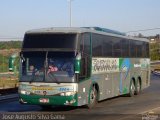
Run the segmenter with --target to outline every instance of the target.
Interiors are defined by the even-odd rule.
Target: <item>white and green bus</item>
[[[57,28],[41,29],[33,30],[26,32],[24,38],[22,48],[20,55],[21,59],[20,72],[20,78],[19,89],[20,103],[27,104],[33,104],[42,106],[42,107],[54,105],[59,105],[78,106],[87,105],[90,109],[99,101],[116,96],[128,94],[130,96],[139,94],[142,90],[150,85],[150,70],[149,47],[149,41],[144,38],[137,38],[126,36],[118,32],[102,28],[95,27],[91,28],[87,27],[85,28]]]

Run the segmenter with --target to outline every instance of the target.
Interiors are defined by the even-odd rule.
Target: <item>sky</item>
[[[82,27],[87,26],[91,27],[96,26],[107,28],[124,32],[147,29],[160,28],[160,0],[72,0],[72,27]],[[6,37],[14,37],[23,38],[24,34],[27,30],[40,28],[57,27],[69,27],[69,4],[68,0],[0,0],[0,39]],[[160,34],[160,29],[156,30],[141,32],[142,34],[147,36],[152,35]],[[134,35],[139,33],[129,33]]]

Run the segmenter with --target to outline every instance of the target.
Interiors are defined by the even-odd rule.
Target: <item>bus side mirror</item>
[[[81,54],[80,53],[76,56],[75,65],[75,73],[80,74],[81,66]]]

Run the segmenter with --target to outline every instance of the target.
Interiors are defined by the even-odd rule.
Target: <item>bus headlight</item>
[[[76,94],[76,92],[64,92],[59,94],[61,95],[59,96],[71,96]]]
[[[30,93],[30,92],[23,90],[21,90],[20,93],[25,95],[29,95]]]

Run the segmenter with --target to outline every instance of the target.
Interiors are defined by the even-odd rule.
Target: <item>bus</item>
[[[138,38],[127,36],[124,34],[103,28],[97,27],[86,27],[82,28],[70,27],[71,28],[65,27],[67,28],[47,28],[31,30],[26,32],[24,38],[22,48],[20,54],[20,70],[19,95],[19,99],[20,103],[25,104],[38,105],[44,107],[55,105],[74,106],[88,106],[88,108],[92,108],[100,101],[117,96],[124,95],[132,96],[137,95],[145,88],[147,88],[150,84],[150,69],[149,46],[149,41],[144,38]]]

